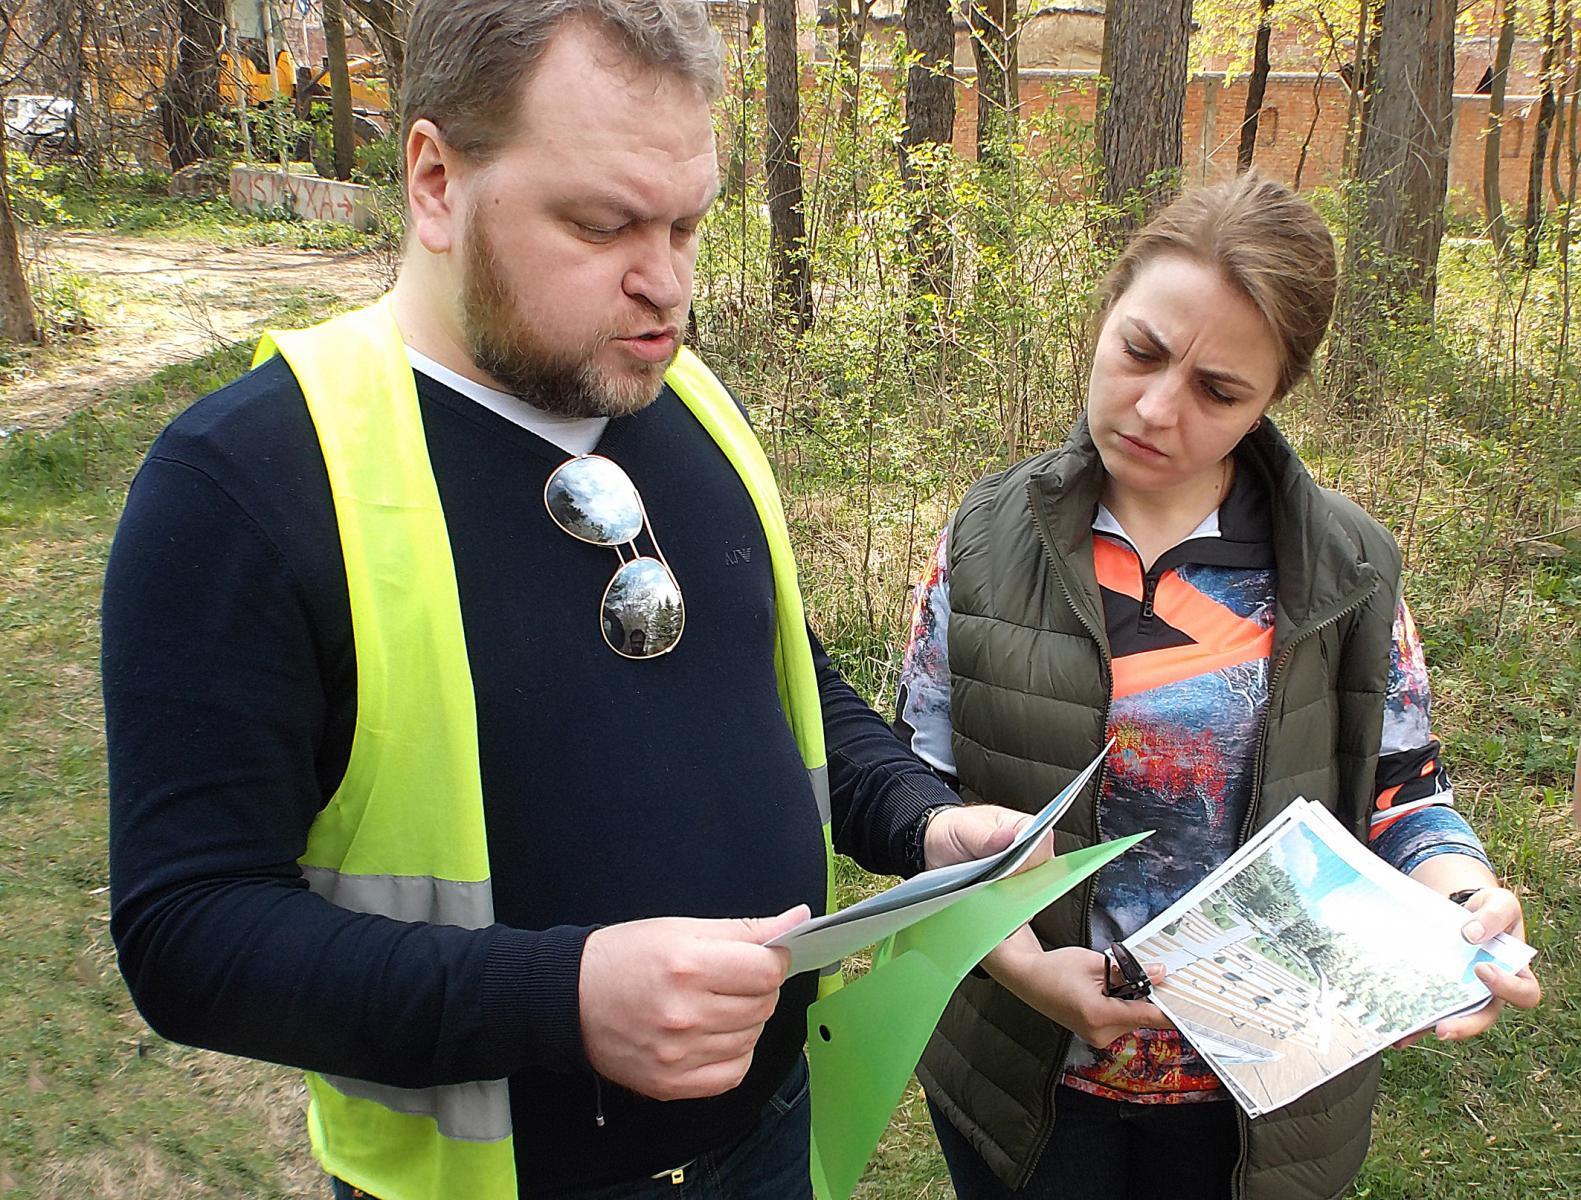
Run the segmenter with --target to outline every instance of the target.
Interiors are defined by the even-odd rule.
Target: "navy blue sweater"
[[[649,1174],[744,1134],[799,1052],[814,977],[789,979],[744,1084],[712,1100],[659,1103],[603,1085],[604,1127],[594,1124],[595,1084],[581,1044],[576,983],[585,936],[598,925],[662,915],[769,916],[802,901],[823,909],[822,837],[806,774],[778,702],[773,669],[773,587],[764,533],[736,473],[673,393],[609,426],[598,448],[631,474],[686,598],[687,628],[675,652],[646,662],[620,659],[601,640],[598,602],[617,564],[614,551],[573,541],[549,520],[541,499],[547,473],[568,456],[545,441],[422,375],[418,377],[421,414],[451,540],[478,715],[479,747],[497,925],[480,931],[412,924],[337,909],[308,891],[296,864],[311,824],[344,775],[356,713],[356,668],[346,585],[326,473],[304,398],[278,358],[189,409],[157,440],[135,482],[112,552],[104,596],[104,681],[110,754],[112,927],[132,996],[153,1027],[175,1041],[405,1087],[509,1076],[522,1195]],[[911,837],[923,811],[954,796],[892,736],[815,647],[828,736],[837,846],[877,872],[908,872]]]

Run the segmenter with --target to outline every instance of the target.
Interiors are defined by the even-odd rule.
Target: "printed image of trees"
[[[1220,893],[1246,921],[1265,933],[1258,951],[1276,958],[1291,969],[1346,996],[1354,1019],[1380,1033],[1405,1034],[1464,998],[1455,981],[1425,978],[1421,973],[1390,960],[1386,949],[1358,939],[1353,931],[1335,930],[1309,912],[1300,887],[1285,870],[1265,856],[1257,859],[1226,881]]]

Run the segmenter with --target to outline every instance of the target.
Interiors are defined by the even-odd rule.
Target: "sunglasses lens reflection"
[[[618,653],[631,658],[648,658],[667,653],[679,641],[684,625],[684,609],[680,592],[675,580],[659,561],[644,557],[628,562],[618,570],[605,593],[602,608],[602,621],[605,640]]]
[[[619,546],[635,540],[643,525],[642,510],[635,487],[624,471],[611,460],[597,456],[582,456],[564,463],[550,477],[545,493],[545,503],[552,517],[562,529],[581,540],[601,545]]]

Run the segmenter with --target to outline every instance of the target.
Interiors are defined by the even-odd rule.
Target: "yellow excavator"
[[[227,49],[220,56],[219,98],[228,107],[237,107],[244,97],[248,108],[271,103],[278,97],[291,101],[299,117],[307,117],[314,101],[330,102],[329,70],[326,62],[316,71],[298,64],[288,48],[277,49],[272,79],[266,51],[257,39],[240,39],[239,54]],[[374,140],[390,130],[393,108],[388,85],[374,59],[356,56],[348,61],[356,138],[359,143]]]

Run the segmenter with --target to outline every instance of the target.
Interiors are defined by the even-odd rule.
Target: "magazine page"
[[[1006,849],[985,858],[926,871],[847,908],[809,919],[765,944],[791,951],[790,974],[822,968],[960,901],[968,895],[1018,871],[1037,849],[1040,841],[1069,808],[1104,761],[1112,740],[1083,770],[1024,825]]]
[[[1531,960],[1532,948],[1504,935],[1481,947],[1466,943],[1460,932],[1468,917],[1463,909],[1396,871],[1359,844],[1323,807],[1299,799],[1186,896],[1124,941],[1141,963],[1160,962],[1168,973],[1151,996],[1215,1070],[1242,1108],[1253,1118],[1288,1103],[1347,1068],[1450,1014],[1473,1010],[1491,997],[1472,969],[1487,960],[1514,972]]]

